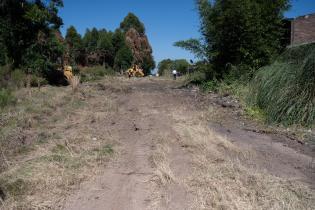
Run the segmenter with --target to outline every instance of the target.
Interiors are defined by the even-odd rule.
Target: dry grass
[[[28,90],[23,89],[15,93],[20,102],[14,107],[9,107],[1,112],[0,145],[0,162],[4,162],[0,172],[0,189],[5,195],[5,199],[0,202],[0,210],[29,209],[60,209],[66,196],[79,186],[81,182],[100,172],[114,153],[113,147],[116,143],[110,135],[97,122],[105,119],[109,115],[117,111],[115,104],[109,97],[95,99],[101,92],[93,87],[83,86],[74,93],[70,88],[62,87],[54,87],[46,86],[39,91],[32,88],[32,97],[28,97],[24,92]],[[91,97],[95,100],[90,101]]]
[[[77,91],[78,88],[80,83],[80,78],[81,80],[80,76],[72,76],[74,77],[70,77],[72,78],[68,80],[68,82],[70,85],[72,89],[72,91],[75,91],[73,92]]]
[[[198,120],[190,119],[183,120],[183,113],[179,112],[174,112],[173,117],[179,119],[173,128],[180,134],[182,143],[192,155],[193,170],[190,176],[182,180],[183,185],[187,187],[187,191],[193,193],[195,199],[191,205],[191,209],[313,209],[315,202],[314,191],[312,191],[305,186],[294,181],[281,179],[271,175],[266,172],[249,168],[241,163],[244,158],[251,158],[256,155],[252,150],[244,151],[239,148],[223,137],[211,130],[205,125]]]
[[[168,156],[170,152],[170,148],[167,144],[167,140],[164,138],[162,138],[158,140],[156,145],[156,149],[152,157],[152,162],[155,169],[155,174],[157,178],[157,183],[159,186],[163,186],[173,182],[176,180],[174,175],[170,167],[170,161]]]

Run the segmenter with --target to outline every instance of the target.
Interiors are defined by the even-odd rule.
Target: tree
[[[108,32],[104,31],[100,31],[99,33],[99,37],[97,45],[97,49],[100,56],[100,62],[105,65],[106,63],[110,66],[113,66],[114,64],[114,48],[112,44],[112,40],[111,36]]]
[[[173,61],[170,59],[165,59],[161,61],[160,61],[158,65],[158,74],[162,76],[163,75],[165,75],[166,71],[169,71],[170,72],[172,67]]]
[[[70,57],[72,62],[70,63],[80,64],[82,64],[81,65],[85,63],[85,52],[81,36],[77,31],[74,26],[70,26],[67,30],[66,37],[65,35],[65,40],[68,46],[69,50]]]
[[[172,68],[177,70],[178,72],[182,74],[186,74],[188,71],[188,69],[190,65],[187,61],[188,60],[182,59],[176,59],[178,60],[174,60],[173,63]]]
[[[126,46],[125,36],[121,29],[116,29],[113,35],[112,40],[112,44],[114,48],[114,52],[116,52],[113,54],[117,55],[116,54],[121,48]]]
[[[145,75],[147,75],[151,74],[151,70],[153,70],[154,69],[156,65],[154,60],[153,57],[154,56],[149,55],[147,57],[146,55],[143,59],[142,65],[141,66]]]
[[[128,69],[132,64],[133,62],[133,56],[132,52],[128,46],[124,45],[118,51],[115,58],[114,65],[115,69],[120,70]]]
[[[179,73],[184,74],[186,74],[187,73],[190,66],[190,64],[186,61],[188,60],[182,59],[178,59],[174,60],[168,59],[164,59],[166,60],[162,60],[158,65],[158,72],[160,76],[170,74],[172,69],[176,69]]]
[[[61,64],[60,60],[64,53],[64,45],[60,42],[56,36],[56,33],[53,29],[49,34],[39,33],[38,38],[37,36],[37,41],[26,49],[26,52],[22,59],[23,68],[27,72],[35,75],[41,77],[49,78],[49,75],[51,75],[51,72],[55,70]]]
[[[99,37],[99,33],[97,29],[96,28],[92,28],[92,30],[87,29],[85,34],[83,38],[83,42],[86,49],[88,53],[90,53],[97,50],[97,45]]]
[[[144,34],[145,32],[145,28],[143,23],[139,20],[137,16],[132,13],[129,13],[120,24],[120,28],[125,32],[126,32],[131,28],[133,28],[139,32],[137,33]]]
[[[148,75],[153,68],[155,68],[155,62],[152,53],[152,48],[145,33],[145,29],[144,24],[140,22],[140,21],[134,14],[130,13],[124,18],[124,19],[121,24],[120,27],[124,33],[126,43],[131,50],[133,55],[134,61],[134,63],[142,67],[144,71],[145,75]]]
[[[207,47],[201,40],[195,39],[188,39],[190,40],[179,41],[174,43],[174,46],[179,47],[191,52],[192,53],[198,58],[202,60],[207,60],[208,58],[207,51]]]
[[[279,53],[282,49],[281,41],[283,36],[284,31],[282,26],[283,14],[289,7],[289,0],[280,0],[276,1],[270,0],[265,1],[257,0],[218,0],[214,1],[202,0],[197,0],[198,11],[200,16],[200,29],[202,36],[202,42],[206,46],[203,54],[206,54],[207,60],[214,64],[214,69],[219,77],[236,68],[227,68],[227,66],[246,66],[247,70],[256,69],[264,65],[269,64],[273,57]],[[176,45],[197,53],[199,55],[199,50],[197,42],[191,40],[184,42],[176,43]]]
[[[23,0],[2,0],[0,6],[0,37],[5,45],[7,57],[13,61],[13,65],[16,67],[23,65],[22,61],[24,57],[30,49],[36,49],[32,47],[37,44],[39,33],[43,33],[47,39],[51,38],[50,34],[51,30],[59,28],[62,23],[62,19],[58,15],[58,9],[63,6],[62,0],[50,0],[46,1],[40,0],[33,1]]]

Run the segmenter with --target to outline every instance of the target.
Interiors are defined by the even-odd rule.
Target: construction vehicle
[[[71,80],[73,77],[72,67],[68,65],[65,65],[63,71],[63,73],[65,77],[68,82],[71,81]]]
[[[133,65],[133,67],[128,69],[127,72],[127,74],[129,78],[132,77],[144,77],[144,74],[142,69],[137,66],[139,65]]]

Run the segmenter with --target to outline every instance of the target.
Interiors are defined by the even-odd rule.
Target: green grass
[[[300,125],[308,127],[314,126],[315,122],[315,44],[309,44],[288,48],[272,65],[261,68],[255,76],[250,86],[251,92],[250,98],[253,105],[258,107],[263,110],[266,114],[268,122],[273,123],[280,123],[286,126],[293,125]]]

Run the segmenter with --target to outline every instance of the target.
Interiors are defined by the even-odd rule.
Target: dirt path
[[[90,210],[110,209],[114,210],[131,209],[252,209],[310,209],[315,205],[313,186],[314,188],[315,172],[312,157],[308,154],[303,154],[287,147],[285,143],[278,143],[267,135],[255,134],[232,128],[226,128],[215,126],[209,126],[207,119],[212,116],[208,108],[203,108],[199,106],[201,99],[195,90],[178,89],[172,81],[163,80],[137,79],[138,80],[123,81],[124,91],[114,91],[110,85],[101,86],[104,90],[104,95],[99,95],[105,99],[109,95],[114,99],[117,107],[117,112],[108,118],[99,120],[104,123],[103,129],[108,130],[108,134],[119,143],[114,149],[117,153],[116,157],[103,169],[101,174],[82,184],[80,189],[66,199],[64,210]]]

